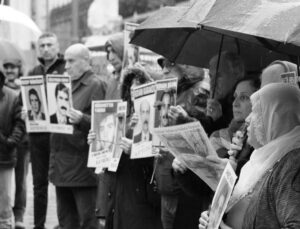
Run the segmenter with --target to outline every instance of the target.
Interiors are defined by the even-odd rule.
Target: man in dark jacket
[[[1,192],[0,201],[0,228],[12,228],[13,223],[12,220],[12,211],[11,204],[12,196],[11,183],[12,179],[13,169],[16,163],[16,149],[18,145],[21,141],[25,133],[25,126],[23,121],[21,118],[21,106],[18,94],[14,91],[4,85],[5,78],[4,74],[0,70],[0,188]]]
[[[17,162],[15,168],[15,194],[13,210],[14,214],[15,222],[15,229],[24,229],[25,227],[23,219],[25,212],[26,206],[27,180],[26,180],[28,172],[29,160],[29,147],[28,136],[29,135],[25,134],[20,144],[18,144],[17,151]],[[20,84],[18,81],[22,74],[22,63],[20,59],[5,59],[3,62],[3,69],[6,77],[5,84],[8,87],[14,90],[19,94],[20,92]]]
[[[91,104],[92,100],[103,100],[105,97],[105,84],[91,71],[89,51],[83,44],[74,44],[67,49],[65,53],[66,69],[72,80],[72,91],[73,107],[69,111],[69,120],[74,126],[74,131],[72,135],[51,133],[51,145],[50,168],[49,174],[50,180],[56,187],[57,207],[57,211],[60,227],[67,229],[98,229],[98,222],[95,213],[95,208],[97,185],[97,177],[94,173],[93,169],[87,168],[87,164],[89,148],[86,140],[90,126]]]
[[[47,209],[48,195],[48,178],[49,166],[50,144],[49,139],[51,134],[45,133],[31,133],[29,135],[31,158],[33,181],[34,207],[34,229],[44,229],[45,225]],[[57,38],[55,34],[51,33],[43,33],[39,38],[37,43],[39,51],[39,57],[38,59],[40,63],[29,72],[29,76],[44,75],[44,80],[46,83],[46,74],[63,74],[65,70],[65,62],[62,55],[59,54],[59,46]]]

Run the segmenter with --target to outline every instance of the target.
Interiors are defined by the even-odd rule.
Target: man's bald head
[[[72,80],[76,80],[80,78],[83,74],[91,68],[90,65],[90,56],[88,48],[85,45],[81,44],[74,44],[67,48],[65,52],[66,68],[66,69],[68,73],[72,78]]]

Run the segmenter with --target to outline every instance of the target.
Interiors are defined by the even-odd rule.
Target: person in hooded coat
[[[255,93],[251,97],[252,107],[252,111],[249,117],[250,125],[248,129],[248,141],[255,149],[250,159],[242,168],[239,180],[235,187],[227,208],[228,213],[225,222],[230,228],[236,229],[241,228],[245,229],[256,228],[300,228],[300,124],[300,90],[295,86],[282,83],[270,83]],[[208,220],[208,212],[202,212],[199,227],[201,229],[207,228]]]

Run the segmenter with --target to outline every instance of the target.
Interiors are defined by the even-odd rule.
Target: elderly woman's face
[[[247,133],[248,138],[247,139],[248,144],[252,146],[252,147],[256,149],[261,147],[263,145],[258,141],[257,136],[258,138],[257,133],[256,127],[257,129],[259,124],[258,121],[258,120],[256,116],[252,111],[246,119],[246,123],[248,124]]]

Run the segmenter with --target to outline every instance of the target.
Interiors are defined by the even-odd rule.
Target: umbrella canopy
[[[258,71],[274,60],[279,59],[289,59],[288,55],[283,55],[263,47],[261,43],[253,43],[236,36],[228,35],[222,32],[205,29],[202,23],[211,12],[215,5],[216,1],[208,0],[198,0],[190,7],[165,7],[144,22],[136,29],[133,37],[131,43],[144,47],[164,56],[172,61],[179,63],[203,67],[208,67],[208,62],[210,58],[219,53],[221,43],[222,45],[222,50],[226,50],[238,53],[243,57],[248,71]],[[199,8],[196,20],[191,20],[189,16],[191,10],[193,10],[196,3],[202,3],[201,8]]]
[[[2,61],[6,59],[18,59],[22,61],[22,63],[24,59],[23,58],[22,53],[14,44],[9,41],[4,39],[0,39],[0,60],[1,64],[0,68],[2,65]]]
[[[298,56],[300,53],[300,13],[300,2],[296,0],[228,0],[224,1],[220,0],[211,0],[209,6],[209,12],[205,12],[205,17],[203,17],[203,12],[200,10],[207,6],[207,1],[199,0],[201,1],[194,1],[191,7],[188,9],[180,20],[197,24],[201,24],[202,28],[207,30],[216,32],[241,39],[255,44],[262,45],[272,50],[284,53]]]
[[[11,7],[3,5],[0,5],[0,21],[4,21],[16,23],[20,24],[28,28],[32,31],[35,36],[39,36],[41,33],[41,31],[31,18],[30,18],[25,14]]]

